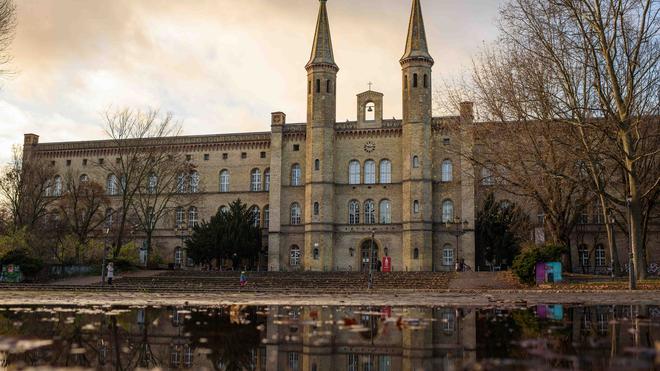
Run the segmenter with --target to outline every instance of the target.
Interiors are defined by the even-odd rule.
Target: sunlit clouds
[[[109,107],[154,107],[173,112],[182,123],[185,135],[269,130],[270,112],[280,110],[286,113],[288,122],[302,122],[305,118],[305,65],[309,58],[318,6],[317,0],[219,0],[177,1],[155,0],[18,0],[18,27],[12,49],[14,59],[9,68],[16,73],[0,83],[0,162],[8,160],[11,144],[22,143],[22,133],[32,132],[41,135],[41,142],[103,139],[101,113]],[[373,89],[385,93],[385,117],[400,117],[400,68],[398,61],[403,51],[410,4],[410,0],[328,0],[328,8],[336,62],[340,68],[338,76],[338,121],[356,118],[355,95],[365,90],[369,81],[374,82]],[[423,6],[430,51],[435,60],[434,77],[436,82],[456,75],[470,64],[470,58],[483,42],[495,38],[498,0],[423,0]]]

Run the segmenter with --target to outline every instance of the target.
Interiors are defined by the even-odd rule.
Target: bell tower
[[[320,0],[318,17],[310,59],[305,68],[307,72],[307,113],[305,191],[304,219],[305,223],[305,248],[303,254],[304,266],[306,270],[320,271],[333,269],[334,220],[334,127],[336,120],[336,77],[339,69],[334,58],[327,9],[325,0]]]
[[[402,135],[402,199],[403,259],[404,269],[416,271],[421,270],[431,270],[433,257],[432,252],[432,152],[431,145],[432,95],[431,74],[434,61],[428,50],[420,0],[413,0],[405,49],[400,61],[402,69],[402,98],[403,112]]]

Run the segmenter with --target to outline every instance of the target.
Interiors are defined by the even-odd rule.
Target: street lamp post
[[[374,244],[375,230],[372,230],[371,237],[370,250],[368,263],[369,265],[369,271],[368,288],[372,290],[373,284],[373,260],[374,256],[373,252]]]
[[[446,221],[445,225],[450,234],[454,235],[456,238],[456,250],[457,256],[459,249],[459,239],[463,234],[467,233],[467,229],[469,222],[466,220],[461,221],[461,218],[457,216],[453,222]],[[455,226],[455,230],[451,230],[450,227],[451,225]],[[465,269],[461,264],[461,270]]]
[[[628,263],[629,267],[629,290],[636,290],[636,279],[634,266],[633,261],[632,236],[632,213],[631,211],[632,197],[628,196],[626,201],[628,217],[629,233],[629,241],[628,245],[629,253]]]
[[[611,208],[608,212],[608,221],[610,225],[611,236],[613,245],[615,242],[615,218],[613,214]],[[616,254],[616,248],[614,245],[611,250],[613,254],[612,253],[610,258],[611,274],[611,278],[615,278],[614,254]]]
[[[108,247],[108,242],[109,228],[105,228],[104,231],[104,245],[102,261],[101,274],[101,284],[104,285],[105,283],[105,275],[106,271],[105,269],[106,263],[106,259]]]

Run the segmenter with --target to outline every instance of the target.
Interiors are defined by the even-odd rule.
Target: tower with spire
[[[334,127],[336,120],[336,77],[339,69],[334,59],[326,0],[320,0],[317,22],[310,59],[305,68],[307,72],[307,109],[305,167],[305,196],[306,204],[304,208],[305,233],[303,258],[307,269],[316,271],[333,269],[334,224],[335,223],[334,206]]]
[[[401,147],[402,169],[402,252],[403,264],[411,270],[430,270],[432,264],[433,200],[431,131],[432,109],[432,95],[431,74],[434,61],[428,51],[426,36],[420,0],[413,0],[404,54],[400,60],[402,71],[402,106],[403,114]]]

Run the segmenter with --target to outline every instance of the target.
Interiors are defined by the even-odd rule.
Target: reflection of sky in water
[[[88,307],[0,307],[0,370],[12,370],[35,366],[48,366],[122,370],[139,368],[231,370],[410,370],[509,369],[652,369],[660,367],[660,357],[655,350],[660,344],[660,308],[652,306],[586,306],[540,305],[532,308],[503,309],[493,308],[407,307],[309,307],[279,306],[259,307],[231,306],[211,308],[150,307],[146,308]]]

